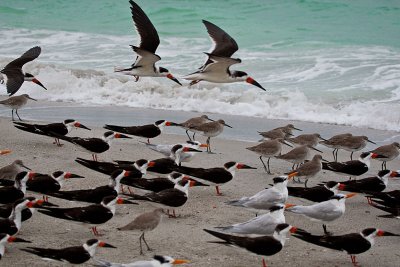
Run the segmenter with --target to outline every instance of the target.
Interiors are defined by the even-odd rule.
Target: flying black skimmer
[[[210,241],[210,243],[214,243],[221,244],[243,248],[249,251],[258,255],[268,256],[272,256],[281,251],[284,246],[287,239],[287,235],[289,232],[292,234],[302,230],[288,224],[284,223],[285,224],[278,224],[275,229],[273,235],[261,236],[254,237],[233,235],[218,232],[210,230],[204,229],[203,230],[212,235],[220,239],[224,240],[224,242],[218,241]],[[262,259],[263,267],[267,266],[265,261],[266,260]]]
[[[136,81],[138,81],[140,77],[166,77],[181,85],[182,85],[166,68],[160,67],[156,67],[154,64],[162,58],[155,53],[160,43],[158,33],[148,17],[144,12],[134,1],[130,0],[131,8],[130,6],[133,22],[136,30],[140,38],[139,46],[131,46],[133,50],[137,55],[135,62],[128,68],[115,68],[115,72],[118,72],[135,77]]]
[[[388,236],[400,236],[400,235],[395,234],[378,229],[374,228],[368,228],[363,230],[359,233],[352,233],[343,235],[331,236],[323,235],[325,236],[314,235],[305,231],[294,234],[294,236],[309,243],[328,248],[335,250],[344,251],[350,255],[353,266],[359,266],[356,260],[356,255],[363,253],[367,251],[374,245],[375,237]]]
[[[398,157],[400,153],[399,148],[400,150],[400,145],[398,142],[394,142],[394,143],[388,145],[384,145],[377,148],[369,152],[371,152],[380,155],[379,157],[373,159],[375,159],[380,161],[384,161],[382,163],[382,170],[386,169],[386,162],[389,161],[390,161]]]
[[[47,195],[72,201],[78,201],[91,203],[95,203],[99,204],[103,201],[104,197],[111,196],[117,196],[120,192],[120,182],[123,177],[128,177],[130,172],[121,169],[113,172],[109,179],[109,184],[104,186],[97,187],[92,189],[87,189],[66,191],[62,191],[46,192]]]
[[[294,148],[290,151],[285,154],[283,154],[275,156],[276,158],[280,159],[293,163],[292,170],[294,170],[296,165],[297,165],[297,169],[300,165],[300,164],[304,163],[307,158],[309,157],[311,149],[321,153],[323,152],[311,146],[307,145],[302,145]]]
[[[296,169],[288,173],[285,173],[290,177],[298,177],[299,183],[300,181],[300,177],[305,177],[305,187],[307,187],[308,178],[309,179],[314,177],[321,172],[322,168],[322,161],[324,160],[320,154],[316,154],[311,160],[305,163]]]
[[[307,145],[313,147],[317,146],[318,145],[320,141],[324,141],[327,139],[322,138],[319,133],[316,133],[312,134],[305,134],[294,137],[290,137],[286,139],[287,141],[297,145]]]
[[[225,184],[233,179],[237,170],[242,169],[257,169],[255,168],[244,164],[231,161],[226,163],[225,163],[223,167],[207,168],[208,169],[202,168],[198,168],[186,167],[182,166],[176,169],[176,171],[187,175],[197,181],[198,180],[203,183],[216,186],[217,195],[222,195],[219,190],[219,185]]]
[[[335,149],[332,152],[334,160],[335,161],[337,161],[337,155],[338,151],[341,147],[341,146],[345,139],[352,136],[352,134],[350,133],[346,133],[342,134],[339,134],[332,137],[331,138],[324,141],[322,141],[319,143],[327,147]]]
[[[201,142],[197,141],[187,141],[186,143],[182,143],[169,145],[164,145],[158,144],[160,145],[150,144],[146,143],[146,146],[152,150],[156,151],[164,155],[165,156],[171,156],[172,160],[176,158],[176,151],[171,154],[171,150],[177,145],[182,145],[180,146],[185,147],[192,148],[198,150],[203,147],[208,147],[208,145],[206,144],[202,144]],[[185,153],[179,153],[179,162],[187,162],[191,161],[198,151],[182,151]]]
[[[355,160],[343,162],[332,162],[322,163],[322,169],[327,170],[333,171],[339,173],[346,174],[352,176],[359,176],[365,173],[369,170],[370,166],[370,159],[373,158],[377,158],[381,157],[385,157],[371,152],[363,152],[360,156],[358,160]]]
[[[41,51],[40,47],[37,46],[32,48],[27,51],[20,57],[12,61],[5,66],[0,72],[7,76],[7,81],[6,85],[7,89],[7,93],[11,96],[19,90],[22,85],[24,81],[30,81],[35,83],[47,90],[40,81],[35,78],[32,74],[28,73],[24,73],[22,70],[23,65],[35,59],[40,55]]]
[[[18,238],[14,236],[8,235],[10,234],[0,233],[0,261],[4,255],[5,251],[5,247],[7,243],[19,242],[28,243],[32,243],[29,241],[25,240],[21,238]]]
[[[100,204],[94,204],[87,206],[82,207],[66,208],[56,208],[42,207],[44,208],[37,211],[49,216],[61,219],[73,221],[84,224],[90,224],[93,234],[97,236],[100,235],[97,229],[96,225],[103,224],[112,219],[115,213],[116,209],[115,204],[138,204],[124,199],[111,195],[103,198]]]
[[[3,149],[5,150],[0,150],[0,155],[6,155],[11,153],[12,151],[8,149]]]
[[[97,247],[116,248],[116,247],[102,241],[95,239],[91,239],[80,246],[69,247],[60,249],[56,249],[33,247],[28,247],[21,250],[38,256],[45,260],[49,260],[67,262],[71,264],[79,264],[84,263],[91,259],[95,254]]]
[[[147,138],[148,143],[150,143],[150,138],[154,138],[160,135],[162,132],[165,126],[171,126],[171,122],[163,120],[158,120],[160,121],[157,121],[153,124],[144,125],[140,126],[121,126],[111,125],[105,124],[104,128],[112,131],[119,132],[125,134],[137,136]]]
[[[337,192],[344,189],[344,186],[340,183],[334,181],[330,181],[325,184],[309,188],[295,187],[287,187],[289,195],[295,197],[297,197],[309,200],[315,202],[321,202],[326,201],[330,199],[335,195],[339,193]]]
[[[79,122],[73,119],[68,119],[60,123],[54,123],[42,125],[37,124],[33,124],[18,122],[14,122],[14,126],[19,129],[24,131],[55,138],[54,144],[58,146],[62,146],[60,143],[59,139],[52,134],[53,133],[64,136],[71,132],[72,128],[80,128],[90,130],[90,129]]]
[[[3,204],[14,203],[15,201],[24,197],[26,192],[26,183],[29,179],[33,179],[35,175],[35,173],[31,172],[21,172],[16,176],[15,181],[13,186],[8,186],[0,187],[0,203]]]
[[[230,57],[238,50],[238,46],[235,40],[222,29],[210,22],[202,20],[213,43],[212,49],[210,53],[205,53],[208,57],[208,58],[204,65],[197,71],[183,77],[185,80],[193,80],[189,85],[193,85],[201,81],[206,81],[216,83],[221,83],[246,82],[251,84],[265,91],[266,91],[262,86],[245,72],[241,71],[232,71],[229,69],[231,65],[241,63],[241,59]]]
[[[282,150],[282,144],[292,147],[290,144],[286,143],[284,139],[278,138],[280,139],[267,140],[257,145],[250,147],[245,148],[259,155],[260,160],[264,166],[264,170],[269,174],[271,174],[269,162],[270,162],[270,158],[273,157],[280,155]],[[267,162],[267,166],[262,159],[262,157],[264,157],[268,158]]]
[[[354,152],[359,151],[365,148],[368,142],[376,145],[376,143],[370,140],[369,139],[367,136],[350,136],[348,137],[343,139],[342,143],[340,144],[340,148],[347,151],[351,152],[350,157],[351,161],[352,160],[354,159],[352,157]]]
[[[35,203],[35,207],[25,208],[21,211],[21,222],[23,222],[30,219],[35,211],[39,206],[58,206],[51,203],[43,201],[45,200],[34,198],[36,197],[28,197],[24,198],[30,201]],[[14,209],[14,203],[11,203],[0,206],[0,218],[8,218],[11,216]]]
[[[193,136],[192,139],[188,133],[188,131],[191,131],[191,128],[196,127],[202,124],[206,123],[210,121],[214,121],[215,120],[211,119],[206,115],[203,115],[199,117],[194,117],[189,119],[184,122],[180,123],[171,123],[171,126],[177,126],[181,127],[186,130],[186,133],[190,141],[195,141],[195,132],[193,132]]]
[[[58,138],[69,142],[75,145],[92,154],[93,160],[97,161],[97,154],[103,153],[110,149],[111,143],[114,138],[124,138],[131,139],[131,137],[118,133],[112,131],[108,131],[104,133],[102,138],[89,138],[71,137],[59,135],[53,132],[54,136]]]
[[[339,194],[335,195],[329,200],[307,206],[300,205],[296,205],[289,208],[287,210],[294,213],[303,215],[309,218],[314,221],[319,221],[323,223],[323,228],[326,235],[331,234],[327,230],[326,224],[334,221],[338,219],[344,215],[345,211],[345,200],[356,195],[356,193],[352,193],[350,194]]]
[[[108,262],[108,261],[97,259],[93,259],[97,263],[96,266],[101,267],[129,267],[127,266],[136,267],[170,267],[173,265],[175,265],[189,263],[189,261],[181,259],[175,259],[169,256],[165,256],[155,255],[152,260],[147,261],[143,260],[137,261],[130,263],[124,264]]]
[[[19,120],[22,121],[18,113],[18,109],[19,109],[26,105],[29,99],[30,100],[37,101],[36,99],[32,98],[27,94],[23,94],[23,95],[8,97],[10,98],[0,101],[0,104],[8,107],[11,108],[12,112],[12,121],[14,121],[14,110]]]
[[[263,138],[268,139],[274,139],[281,138],[285,139],[291,137],[289,136],[293,136],[293,130],[302,131],[302,130],[297,128],[292,124],[288,124],[288,125],[280,127],[267,131],[262,132],[258,131],[258,132]]]
[[[0,171],[0,180],[6,179],[13,180],[14,180],[18,173],[19,173],[25,170],[24,169],[28,170],[32,170],[24,164],[22,160],[15,160],[14,162],[1,168]]]
[[[153,230],[158,226],[161,221],[162,217],[164,213],[163,209],[159,208],[157,208],[150,212],[143,213],[137,216],[133,221],[122,227],[117,228],[118,230],[125,231],[141,231],[142,233],[139,238],[140,248],[140,255],[143,255],[142,243],[142,239],[145,244],[148,250],[150,251],[152,250],[148,245],[145,239],[145,232],[148,232]]]
[[[288,192],[287,187],[288,179],[287,175],[273,178],[273,186],[265,189],[259,192],[252,196],[248,197],[242,197],[242,199],[225,202],[229,205],[241,207],[258,210],[269,210],[273,206],[283,204],[287,201],[288,197]]]

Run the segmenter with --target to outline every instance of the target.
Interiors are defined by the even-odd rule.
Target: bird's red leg
[[[357,261],[356,260],[356,256],[354,255],[350,255],[351,257],[351,259],[353,266],[358,267],[359,266]]]
[[[219,188],[219,187],[220,186],[216,186],[216,191],[218,196],[222,196],[224,194],[220,193]]]
[[[267,267],[267,264],[264,258],[262,260],[263,267]]]
[[[125,194],[124,186],[122,184],[120,185],[120,189],[123,195],[124,194]]]
[[[130,194],[131,195],[133,195],[133,193],[130,188],[129,186],[127,187]]]
[[[372,205],[372,201],[370,197],[367,197],[368,204]]]

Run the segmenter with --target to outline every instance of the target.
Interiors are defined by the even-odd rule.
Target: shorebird
[[[345,137],[340,146],[341,149],[351,152],[350,159],[353,160],[352,157],[354,152],[361,150],[365,148],[367,144],[367,142],[374,144],[376,144],[376,143],[370,140],[369,140],[367,136],[350,136],[346,138]]]
[[[139,46],[130,45],[133,50],[137,55],[135,62],[128,68],[115,68],[113,71],[136,77],[135,78],[137,82],[140,77],[166,77],[181,85],[182,85],[166,68],[160,67],[156,67],[154,64],[162,58],[155,53],[160,43],[158,33],[148,17],[140,7],[134,1],[130,0],[131,7],[130,8],[135,29],[140,38],[139,42]]]
[[[311,146],[306,145],[302,145],[297,147],[296,147],[290,151],[285,154],[281,154],[274,157],[293,163],[292,170],[294,170],[296,165],[298,167],[309,157],[311,149],[321,153],[323,152]]]
[[[33,82],[37,84],[46,90],[47,90],[40,81],[35,78],[32,74],[28,73],[24,73],[22,70],[23,65],[35,59],[39,56],[41,52],[41,47],[35,46],[27,51],[20,57],[12,61],[5,66],[0,72],[7,76],[7,81],[6,85],[7,89],[7,93],[11,96],[19,90],[22,85],[24,81],[29,81]]]
[[[0,203],[3,204],[14,203],[15,201],[24,197],[26,193],[26,183],[29,179],[33,179],[35,175],[35,173],[31,172],[27,172],[23,171],[23,172],[18,173],[16,177],[15,178],[14,185],[12,186],[8,186],[0,187]]]
[[[210,121],[214,121],[215,120],[211,119],[206,115],[203,115],[199,117],[195,117],[191,118],[184,122],[180,123],[171,123],[171,126],[177,126],[181,127],[186,130],[186,133],[190,141],[195,140],[195,132],[193,132],[193,137],[191,138],[188,132],[189,131],[191,131],[191,127],[195,127],[208,122]]]
[[[386,162],[389,161],[390,161],[398,157],[399,153],[400,145],[398,142],[394,142],[394,143],[388,145],[384,145],[377,148],[369,152],[371,152],[379,155],[382,157],[375,158],[376,160],[383,161],[382,164],[382,170],[385,169],[386,169]]]
[[[19,173],[25,170],[24,169],[28,170],[32,170],[30,168],[23,164],[22,160],[15,160],[14,162],[1,168],[0,171],[0,180],[4,179],[13,180],[14,180],[18,173]]]
[[[327,140],[319,142],[321,143],[319,144],[323,144],[323,145],[334,149],[332,152],[334,160],[335,161],[337,161],[337,155],[338,151],[341,147],[341,146],[345,139],[352,136],[352,134],[350,133],[346,133],[342,134],[339,134],[334,136]]]
[[[313,133],[315,134],[305,134],[297,136],[292,138],[288,138],[286,139],[287,141],[297,145],[306,145],[314,147],[318,145],[321,140],[323,141],[327,140],[323,138],[317,133]]]
[[[40,199],[33,197],[26,197],[25,199],[30,201],[35,204],[31,207],[26,208],[22,209],[21,214],[21,222],[23,222],[29,220],[33,215],[37,208],[41,206],[57,206],[57,205],[47,202],[42,199]],[[14,210],[15,202],[11,203],[0,206],[0,218],[9,218],[12,214]]]
[[[207,141],[206,142],[208,146],[207,148],[207,152],[212,153],[211,151],[210,140],[211,137],[215,137],[222,133],[225,125],[226,126],[232,129],[232,127],[226,124],[224,120],[220,119],[220,120],[209,122],[195,126],[193,126],[190,128],[192,132],[198,133],[202,135],[207,137]]]
[[[159,120],[152,124],[145,125],[139,126],[121,126],[111,125],[105,124],[104,128],[109,130],[126,134],[131,135],[147,138],[147,142],[150,143],[150,138],[154,138],[160,135],[162,132],[165,126],[171,126],[171,122],[163,120]]]
[[[60,249],[56,249],[33,247],[28,247],[21,250],[38,256],[45,260],[49,260],[67,262],[71,264],[79,264],[84,263],[91,259],[95,254],[97,247],[116,248],[116,247],[102,241],[95,239],[90,239],[80,246],[69,247]]]
[[[300,182],[300,177],[305,177],[305,187],[307,187],[308,178],[309,179],[315,177],[317,174],[321,172],[322,168],[322,161],[324,160],[320,154],[316,154],[311,160],[305,163],[295,170],[292,171],[288,173],[285,173],[290,177],[298,177],[298,181]]]
[[[280,139],[267,140],[257,145],[251,147],[245,148],[259,155],[260,160],[264,166],[264,170],[269,174],[273,174],[270,172],[270,168],[269,161],[270,163],[270,158],[273,157],[280,155],[282,150],[282,144],[292,147],[290,144],[286,143],[284,139],[278,138]],[[268,158],[267,162],[267,166],[262,159],[262,157],[264,157]]]
[[[206,144],[202,144],[201,142],[197,141],[187,141],[186,143],[182,143],[169,145],[163,145],[159,144],[159,145],[145,143],[147,147],[162,154],[166,156],[171,156],[171,158],[175,160],[176,158],[176,151],[171,153],[171,150],[177,145],[181,145],[182,147],[186,147],[191,148],[197,150],[201,148],[202,147],[208,147],[208,145]],[[178,153],[179,155],[179,163],[182,162],[187,162],[191,161],[198,151],[185,151]]]
[[[137,230],[142,232],[142,233],[139,238],[140,248],[140,254],[143,255],[142,244],[142,239],[145,244],[148,250],[150,251],[152,250],[148,245],[145,239],[145,232],[148,232],[154,230],[159,224],[161,222],[162,216],[164,213],[163,209],[159,208],[157,208],[150,212],[143,213],[136,217],[133,221],[122,227],[116,229],[123,231],[130,231]]]
[[[203,22],[213,43],[212,49],[210,53],[205,53],[208,57],[208,58],[204,65],[197,71],[183,77],[185,80],[193,80],[189,85],[193,85],[201,81],[205,81],[217,83],[227,83],[240,82],[244,81],[253,85],[265,91],[266,91],[261,85],[246,73],[242,71],[232,71],[229,69],[231,65],[241,63],[241,59],[230,58],[238,50],[238,46],[235,40],[223,30],[210,22],[203,20]]]
[[[390,218],[394,218],[399,219],[400,217],[400,205],[399,203],[395,205],[389,203],[384,201],[370,200],[369,201],[369,205],[376,208],[386,212],[390,214],[380,215],[377,217]]]
[[[3,149],[5,150],[0,150],[0,155],[3,155],[10,154],[12,151],[8,149]]]
[[[104,133],[102,138],[89,138],[71,137],[59,135],[53,132],[52,133],[55,137],[69,142],[77,146],[87,152],[91,153],[94,161],[98,161],[97,154],[105,152],[110,149],[111,143],[114,138],[122,138],[131,139],[131,137],[118,133],[112,131],[108,131]]]
[[[295,187],[287,187],[289,195],[295,197],[297,197],[309,200],[315,202],[321,202],[329,200],[332,197],[337,194],[339,190],[343,190],[344,186],[340,183],[334,181],[330,181],[325,184],[309,188]]]
[[[384,236],[399,236],[399,235],[384,231],[379,229],[373,228],[368,228],[363,230],[359,233],[352,233],[343,235],[333,236],[334,235],[328,236],[326,235],[322,236],[314,235],[304,231],[294,234],[293,236],[309,243],[339,251],[344,251],[350,255],[353,266],[359,266],[356,260],[356,255],[363,253],[369,250],[373,246],[375,242],[374,238]]]
[[[391,206],[395,207],[396,206],[400,206],[400,190],[392,190],[394,191],[386,192],[368,192],[368,193],[365,197],[367,198],[369,202],[372,201],[374,201],[380,204],[383,204],[387,206]]]
[[[52,123],[43,125],[35,124],[31,124],[19,122],[14,122],[14,126],[19,129],[24,131],[55,138],[54,144],[58,146],[62,146],[62,145],[57,137],[55,137],[53,133],[60,135],[66,135],[71,132],[72,128],[80,128],[90,130],[90,129],[79,122],[73,119],[68,119],[60,123]]]
[[[281,251],[284,246],[287,239],[287,235],[289,232],[292,234],[302,230],[290,225],[285,223],[286,224],[278,224],[275,229],[273,235],[250,237],[252,236],[244,236],[232,235],[213,231],[205,229],[203,230],[212,235],[216,237],[225,241],[226,242],[214,241],[209,242],[213,243],[221,244],[243,248],[249,251],[258,255],[268,256],[272,256]],[[265,261],[266,260],[262,259],[263,267],[267,266]]]
[[[345,200],[352,197],[356,195],[355,193],[351,193],[346,195],[340,194],[335,195],[329,200],[307,206],[297,205],[291,207],[287,209],[288,211],[305,216],[309,218],[314,221],[319,221],[323,223],[323,228],[326,235],[331,234],[327,230],[326,224],[334,221],[338,219],[344,215],[345,211]]]
[[[3,256],[4,256],[5,252],[5,247],[7,243],[19,242],[28,243],[32,243],[29,241],[25,240],[21,238],[18,238],[14,236],[8,235],[10,234],[0,233],[0,261]]]
[[[143,260],[137,261],[130,263],[125,264],[115,263],[110,262],[103,260],[95,259],[93,260],[97,263],[96,266],[109,267],[170,267],[174,265],[189,263],[189,261],[181,259],[175,259],[169,256],[165,256],[155,255],[152,260],[147,261]]]
[[[12,121],[14,121],[14,110],[19,120],[22,121],[18,113],[18,109],[19,109],[26,105],[29,99],[34,101],[38,101],[36,99],[32,98],[27,94],[23,94],[23,95],[16,96],[12,96],[7,99],[0,101],[0,104],[8,107],[11,108],[12,112]]]
[[[116,209],[115,204],[137,204],[127,200],[123,199],[113,195],[104,197],[100,204],[94,204],[87,206],[82,207],[64,208],[56,208],[42,207],[44,208],[37,211],[49,216],[56,218],[78,222],[82,224],[88,224],[92,225],[91,230],[96,237],[100,235],[95,225],[103,224],[112,219],[115,213]]]
[[[302,131],[302,130],[297,128],[292,124],[288,124],[288,125],[276,128],[269,131],[259,132],[258,132],[263,138],[270,139],[284,138],[284,139],[288,138],[293,135],[293,130],[295,130]]]

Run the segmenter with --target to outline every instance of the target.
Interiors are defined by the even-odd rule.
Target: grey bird
[[[376,160],[383,161],[382,164],[382,170],[386,169],[386,162],[389,161],[390,161],[398,157],[399,155],[400,144],[398,142],[394,142],[394,143],[388,145],[384,145],[377,148],[369,152],[371,152],[377,154],[380,156],[384,156],[383,157],[375,158]]]
[[[280,159],[293,163],[292,170],[294,170],[295,166],[299,167],[300,163],[301,164],[309,157],[311,149],[321,153],[323,152],[311,146],[306,145],[302,145],[300,146],[296,147],[290,151],[285,154],[279,155],[275,157],[279,159]]]
[[[257,132],[264,138],[271,139],[284,138],[288,138],[291,136],[293,136],[293,130],[295,130],[302,131],[302,130],[297,128],[292,124],[288,124],[288,125],[280,127],[278,127],[269,131],[261,132]]]
[[[46,90],[47,90],[40,81],[35,78],[32,74],[28,73],[24,73],[22,70],[23,65],[35,59],[39,56],[41,52],[41,47],[35,46],[27,51],[20,57],[12,61],[5,66],[0,72],[7,76],[7,84],[6,82],[7,93],[11,96],[19,90],[22,85],[24,81],[29,81],[33,82],[37,84]],[[3,81],[2,77],[0,77],[0,81]]]
[[[367,136],[350,136],[348,137],[343,139],[343,141],[340,147],[342,149],[351,152],[350,159],[353,160],[352,157],[353,153],[357,151],[359,151],[365,148],[367,144],[367,142],[374,144],[376,144],[376,143],[370,140],[369,140]]]
[[[265,171],[269,174],[271,175],[269,162],[271,157],[273,157],[277,156],[281,154],[282,146],[281,144],[284,144],[288,146],[292,147],[290,144],[286,143],[284,139],[280,138],[279,139],[269,140],[267,140],[255,146],[246,148],[247,149],[258,154],[261,161],[264,167]],[[268,158],[267,162],[267,166],[262,159],[262,157],[264,157]]]
[[[140,246],[140,254],[143,255],[142,244],[142,239],[146,246],[149,251],[153,250],[148,246],[148,245],[145,239],[145,232],[148,232],[154,230],[159,224],[161,222],[162,216],[164,213],[163,209],[159,208],[157,208],[150,212],[147,212],[140,215],[136,217],[133,221],[126,225],[116,229],[123,231],[130,231],[137,230],[142,232],[142,233],[139,238]]]
[[[307,187],[307,183],[309,178],[315,177],[322,169],[322,163],[323,159],[325,161],[320,154],[316,154],[312,159],[312,160],[305,163],[295,170],[291,171],[292,172],[286,173],[289,177],[293,177],[297,176],[300,183],[300,177],[305,177],[305,187]]]
[[[12,112],[12,121],[14,121],[14,110],[19,120],[22,121],[18,113],[18,109],[19,109],[27,104],[28,100],[38,101],[36,99],[32,98],[27,94],[23,94],[23,95],[8,97],[10,98],[0,101],[0,104],[8,107],[11,108]]]
[[[353,135],[350,133],[346,133],[342,134],[339,134],[334,136],[327,140],[323,141],[322,141],[319,143],[327,147],[335,149],[331,152],[333,153],[333,157],[335,162],[337,161],[337,155],[338,151],[341,147],[342,144],[347,137],[351,137]]]
[[[314,147],[318,145],[321,140],[325,141],[327,139],[322,138],[319,133],[316,133],[312,134],[305,134],[301,135],[291,138],[287,138],[286,140],[294,144],[299,145],[308,145]]]
[[[22,160],[15,160],[14,162],[1,168],[0,171],[0,179],[16,180],[15,179],[16,175],[24,170],[25,169],[30,170],[32,170],[23,164]]]
[[[191,138],[188,132],[188,131],[192,131],[191,128],[195,127],[200,125],[214,120],[209,118],[207,115],[203,115],[199,117],[195,117],[191,118],[184,122],[180,123],[171,123],[171,126],[177,126],[181,127],[186,130],[186,133],[190,141],[195,140],[195,136],[196,132],[193,132],[193,137]]]

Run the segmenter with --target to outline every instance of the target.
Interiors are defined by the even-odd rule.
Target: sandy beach
[[[153,209],[154,205],[144,202],[134,206],[126,205],[118,205],[115,218],[97,228],[104,234],[101,239],[117,247],[117,249],[98,249],[96,254],[97,258],[123,263],[141,259],[149,259],[155,254],[166,255],[186,259],[192,262],[187,266],[261,266],[261,257],[238,248],[234,248],[206,242],[217,239],[203,232],[203,228],[211,229],[216,226],[223,226],[248,220],[256,215],[251,211],[225,205],[225,201],[251,195],[270,185],[273,177],[282,174],[290,169],[291,164],[277,159],[271,159],[271,168],[274,175],[266,175],[257,155],[245,149],[256,143],[226,139],[225,132],[218,138],[212,139],[213,148],[216,154],[201,153],[191,162],[184,165],[199,167],[218,167],[229,161],[237,161],[258,168],[254,170],[239,170],[233,180],[221,187],[223,196],[216,196],[214,187],[198,187],[190,188],[189,199],[184,207],[177,209],[178,218],[174,219],[165,217],[159,227],[145,236],[153,251],[146,251],[144,256],[139,255],[139,232],[119,232],[116,228],[124,225],[141,213]],[[82,189],[107,184],[107,176],[88,169],[73,161],[76,157],[91,158],[89,154],[82,152],[73,145],[65,142],[61,148],[52,144],[53,139],[24,132],[14,128],[9,118],[2,117],[0,123],[1,149],[7,148],[13,150],[12,154],[0,156],[0,166],[4,166],[19,158],[34,171],[42,173],[50,173],[57,170],[69,171],[87,177],[83,179],[66,181],[65,190]],[[24,223],[18,236],[31,241],[31,246],[55,248],[78,245],[94,237],[87,226],[83,226],[63,220],[57,220],[37,212],[32,219]],[[315,246],[294,238],[290,238],[281,252],[266,259],[270,266],[347,266],[351,266],[350,257],[343,253]],[[400,234],[399,220],[376,217],[384,213],[369,206],[362,195],[346,200],[346,214],[327,228],[337,234],[358,232],[365,228],[375,227]],[[398,266],[400,255],[398,251],[400,240],[395,237],[377,238],[375,246],[369,251],[358,256],[358,260],[362,266]],[[148,159],[161,158],[160,154],[150,150],[138,141],[145,141],[135,137],[129,140],[114,140],[111,150],[99,156],[101,161]],[[35,256],[18,250],[26,245],[21,243],[8,246],[7,252],[0,262],[0,266],[62,266],[58,263],[48,263]],[[323,234],[321,223],[313,222],[304,217],[286,212],[286,221],[290,224],[316,234]],[[163,143],[168,144],[186,141],[185,131],[176,129],[181,134],[171,134],[168,127],[162,135],[152,140],[153,143]],[[343,181],[348,178],[327,171],[308,183],[310,187],[320,182],[332,180]],[[85,137],[99,136],[105,131],[97,125],[91,131],[75,130],[69,135]],[[342,126],[316,124],[315,128],[323,129],[326,138],[328,132],[337,133]],[[52,202],[62,207],[85,206],[85,203],[69,203],[60,199],[50,198]],[[371,171],[362,177],[374,176],[380,169],[380,162],[372,161]],[[374,137],[387,138],[394,133],[370,130]],[[305,200],[289,197],[288,203],[299,204],[312,204]],[[324,151],[323,157],[332,161],[332,155],[328,149],[319,146]],[[397,169],[400,164],[398,159],[388,163],[388,168]],[[349,160],[349,153],[340,151],[339,161]],[[395,180],[390,182],[388,190],[398,189],[399,181]],[[235,128],[235,121],[225,120],[230,124]],[[82,118],[81,122],[90,127],[92,123],[86,123]],[[41,196],[28,191],[27,195]],[[92,260],[82,266],[91,266]],[[188,118],[193,114],[183,113]],[[20,110],[21,115],[29,112]],[[286,123],[280,120],[273,123]],[[139,190],[133,190],[137,193],[144,193]],[[303,128],[305,133],[309,132],[307,128]],[[150,173],[145,177],[153,177]]]

